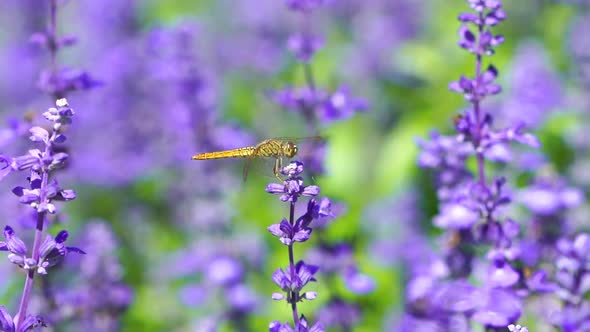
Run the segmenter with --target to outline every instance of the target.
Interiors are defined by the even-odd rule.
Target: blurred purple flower
[[[288,41],[287,48],[294,54],[298,61],[305,63],[309,62],[318,50],[323,47],[324,43],[323,39],[319,37],[309,34],[304,33],[300,33],[291,36]]]
[[[521,299],[509,291],[501,289],[492,288],[490,289],[484,289],[479,292],[478,300],[477,301],[478,305],[473,315],[473,320],[478,322],[487,327],[497,327],[495,328],[505,327],[511,323],[517,321],[521,314],[522,310],[522,306]]]
[[[350,118],[354,113],[367,110],[367,102],[363,99],[352,97],[349,88],[345,86],[341,86],[338,90],[333,93],[323,102],[322,106],[321,117],[324,122],[328,123],[332,121]]]
[[[509,72],[511,88],[509,98],[502,105],[500,118],[502,122],[509,123],[523,122],[528,126],[535,127],[541,125],[548,115],[552,111],[562,103],[562,94],[561,83],[557,74],[551,66],[547,57],[545,49],[540,45],[533,43],[525,43],[518,47],[511,71]]]
[[[566,210],[582,204],[585,198],[583,192],[579,189],[572,187],[567,187],[566,184],[558,179],[542,178],[538,178],[535,183],[520,191],[517,196],[517,200],[528,208],[534,214],[543,216],[556,215]]]
[[[307,12],[308,12],[322,5],[323,1],[324,0],[286,0],[286,3],[289,8],[290,9],[294,11]]]
[[[113,330],[118,328],[120,319],[133,300],[134,292],[131,287],[123,282],[123,269],[116,254],[118,243],[113,232],[108,223],[101,220],[92,220],[85,224],[77,243],[84,244],[87,253],[82,260],[78,256],[68,260],[59,273],[76,276],[67,280],[68,284],[53,285],[55,306],[48,315],[53,325],[57,326],[68,325],[80,330],[88,329],[92,330],[103,327]]]
[[[361,311],[358,305],[350,303],[338,298],[333,299],[316,313],[318,318],[326,328],[338,328],[344,330],[349,330],[357,326],[361,318]]]
[[[348,290],[356,294],[367,294],[372,292],[375,287],[375,281],[369,276],[360,272],[355,261],[352,248],[348,243],[338,243],[330,245],[325,244],[312,249],[306,254],[306,260],[322,267],[321,273],[328,278],[338,277],[342,278]]]

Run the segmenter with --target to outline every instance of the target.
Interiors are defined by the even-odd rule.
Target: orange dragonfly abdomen
[[[192,156],[192,160],[207,160],[212,159],[235,158],[247,158],[253,155],[256,148],[252,146],[250,147],[246,147],[229,150],[220,151],[203,153],[197,154]]]

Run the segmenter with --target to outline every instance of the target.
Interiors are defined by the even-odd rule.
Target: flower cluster
[[[11,226],[6,226],[4,230],[5,241],[0,242],[0,250],[9,252],[8,260],[26,270],[27,275],[19,312],[21,313],[14,325],[18,331],[26,331],[22,328],[30,320],[26,313],[35,274],[47,274],[47,269],[59,263],[70,252],[85,254],[80,248],[64,246],[69,234],[65,230],[60,232],[54,237],[48,235],[42,240],[47,214],[55,214],[57,210],[53,201],[67,201],[75,199],[77,194],[72,190],[59,188],[56,178],[50,178],[56,169],[63,168],[69,156],[63,152],[57,152],[58,146],[66,141],[65,130],[67,126],[71,124],[74,112],[65,99],[58,99],[55,106],[43,113],[44,118],[52,124],[48,128],[33,126],[29,131],[32,135],[28,138],[33,142],[42,144],[42,149],[30,149],[27,154],[16,157],[0,156],[0,160],[4,163],[0,176],[0,179],[13,172],[22,171],[29,172],[28,180],[30,190],[19,185],[11,191],[19,197],[20,203],[31,206],[34,210],[36,218],[35,235],[32,252],[28,258],[28,251],[24,241],[19,238]]]
[[[50,55],[51,63],[50,67],[42,71],[37,84],[41,90],[56,99],[63,98],[71,92],[91,89],[101,85],[102,83],[94,78],[88,72],[81,70],[67,67],[59,68],[56,60],[58,51],[63,48],[72,46],[76,44],[78,40],[75,36],[58,36],[57,31],[57,10],[58,4],[57,0],[51,0],[49,3],[50,14],[48,27],[45,31],[35,33],[30,37],[31,42],[43,48],[47,49]]]
[[[290,203],[289,219],[284,218],[281,222],[268,227],[269,232],[280,240],[280,242],[288,247],[289,257],[289,266],[285,269],[277,269],[272,276],[272,281],[285,293],[274,293],[271,297],[275,300],[286,300],[291,306],[295,331],[324,331],[323,327],[319,322],[310,327],[304,315],[299,316],[297,309],[297,303],[306,300],[312,300],[317,297],[317,293],[312,291],[302,291],[309,282],[317,281],[314,276],[319,270],[319,266],[307,264],[302,260],[295,263],[293,249],[293,243],[298,242],[304,242],[309,240],[312,230],[310,226],[314,220],[320,220],[330,216],[330,201],[325,197],[318,202],[313,198],[309,200],[306,211],[295,220],[295,205],[301,196],[316,197],[320,192],[320,187],[313,185],[305,186],[302,178],[303,166],[302,162],[294,161],[280,170],[281,174],[287,177],[282,184],[272,183],[267,186],[266,192],[280,196],[281,201]],[[273,321],[269,327],[269,331],[293,331],[289,323],[282,324],[278,321]]]
[[[35,270],[39,274],[47,274],[47,268],[54,266],[63,260],[66,255],[71,252],[85,254],[85,252],[76,247],[68,247],[63,244],[68,239],[68,232],[64,230],[60,231],[55,237],[48,235],[42,243],[39,250],[38,259],[27,257],[27,248],[23,240],[18,237],[10,226],[5,226],[4,233],[5,242],[0,241],[0,251],[9,251],[8,260],[12,263],[26,270]]]
[[[521,226],[505,214],[514,198],[505,177],[493,177],[490,184],[486,171],[486,161],[507,163],[511,158],[509,143],[516,142],[535,148],[540,148],[540,141],[526,130],[525,123],[520,121],[500,129],[494,127],[494,116],[482,107],[481,102],[487,97],[501,92],[501,86],[495,82],[499,72],[493,64],[482,70],[483,57],[494,54],[495,48],[505,40],[501,35],[494,35],[491,29],[507,17],[499,0],[467,0],[474,12],[459,14],[459,19],[463,24],[459,30],[459,46],[475,55],[475,78],[463,77],[449,85],[450,90],[461,94],[472,106],[455,118],[456,136],[444,136],[434,133],[429,141],[420,141],[421,152],[418,160],[419,166],[435,170],[440,212],[433,219],[434,225],[445,230],[441,238],[444,251],[444,269],[428,270],[413,276],[408,295],[410,309],[414,305],[421,306],[419,312],[427,311],[429,319],[420,318],[419,314],[411,314],[406,318],[417,324],[434,324],[447,327],[468,324],[470,319],[490,329],[504,328],[517,321],[523,308],[521,297],[533,293],[555,292],[556,285],[547,280],[545,270],[523,272],[522,263],[527,260],[526,242],[521,241]],[[487,249],[486,259],[482,263],[476,256],[478,246]],[[473,286],[464,280],[475,277],[484,281],[481,287]],[[472,173],[468,165],[471,158],[476,158],[476,173]],[[521,326],[510,325],[511,331],[521,331]]]
[[[55,213],[56,209],[52,201],[68,201],[76,198],[75,191],[68,189],[61,189],[55,179],[49,182],[49,174],[55,170],[64,167],[69,157],[67,153],[57,151],[57,147],[67,140],[64,133],[65,126],[71,124],[74,112],[65,99],[58,99],[54,107],[43,113],[44,118],[53,123],[49,129],[38,126],[30,128],[30,141],[43,143],[43,149],[30,149],[26,155],[14,157],[0,156],[0,160],[5,164],[0,173],[0,179],[15,171],[30,171],[28,179],[30,190],[19,185],[13,189],[13,193],[19,197],[19,201],[32,207],[39,213]]]
[[[297,60],[302,63],[306,80],[306,85],[302,87],[288,87],[271,94],[271,99],[279,105],[290,111],[300,112],[311,130],[317,131],[317,118],[323,123],[328,123],[349,118],[356,113],[367,109],[367,102],[363,99],[352,96],[349,88],[344,85],[332,92],[316,87],[313,71],[311,65],[313,57],[324,46],[324,40],[312,32],[310,20],[312,12],[322,4],[322,0],[290,0],[286,2],[289,8],[302,16],[302,25],[300,31],[292,35],[288,40],[287,47]]]
[[[134,295],[133,289],[123,282],[123,268],[120,263],[117,256],[118,243],[109,224],[101,220],[92,220],[85,224],[76,243],[83,244],[88,254],[73,256],[66,260],[59,271],[52,272],[50,276],[53,280],[63,280],[63,275],[73,276],[67,280],[67,285],[59,284],[60,288],[55,287],[44,292],[52,291],[53,306],[49,305],[44,316],[47,322],[53,326],[62,326],[66,325],[70,328],[81,330],[87,329],[94,330],[100,328],[111,330],[118,330],[120,318],[131,303]]]

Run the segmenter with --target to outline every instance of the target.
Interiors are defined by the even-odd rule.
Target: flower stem
[[[481,138],[481,131],[483,126],[481,116],[480,99],[478,95],[473,102],[475,116],[476,126],[475,138],[474,142],[476,153],[478,173],[478,178],[481,185],[484,186],[486,185],[485,169],[485,162],[483,152],[480,148]],[[475,79],[476,85],[480,84],[482,61],[482,54],[478,51],[476,54],[476,60]],[[483,25],[482,23],[478,25],[479,38],[479,42],[481,42],[481,36],[483,32]],[[480,22],[484,21],[483,15],[484,14],[480,13]],[[478,90],[478,87],[476,86],[476,91]]]
[[[48,32],[51,38],[50,56],[51,66],[52,71],[55,72],[57,64],[56,56],[57,50],[57,36],[56,38],[57,30],[57,0],[50,0],[50,17],[49,21]]]
[[[297,303],[299,295],[298,292],[292,292],[290,295],[290,300],[293,316],[293,320],[296,328],[299,323],[299,317],[297,307]],[[293,248],[292,242],[288,247],[290,270],[291,278],[292,282],[296,277]],[[290,201],[290,208],[289,223],[294,226],[294,222],[295,203]]]

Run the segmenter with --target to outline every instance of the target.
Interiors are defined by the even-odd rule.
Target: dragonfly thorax
[[[283,151],[285,156],[289,158],[291,158],[293,157],[297,154],[298,150],[298,149],[295,143],[289,141],[284,144],[283,145]]]

